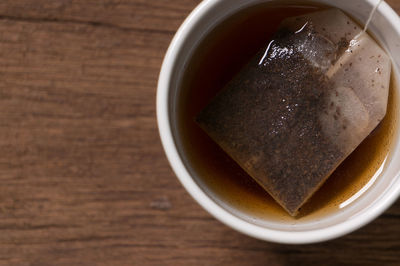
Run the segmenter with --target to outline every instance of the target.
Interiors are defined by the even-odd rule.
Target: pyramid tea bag
[[[211,138],[278,202],[290,214],[295,216],[300,208],[324,182],[345,158],[365,139],[384,117],[386,113],[391,67],[390,58],[367,33],[359,34],[363,31],[357,24],[338,9],[330,9],[284,20],[271,42],[258,53],[196,117],[197,122]]]

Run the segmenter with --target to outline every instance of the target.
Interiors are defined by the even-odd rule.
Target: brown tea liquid
[[[182,141],[183,151],[191,163],[190,167],[200,175],[198,182],[206,188],[218,200],[255,218],[266,218],[280,220],[308,219],[345,206],[350,203],[368,183],[381,167],[389,153],[393,138],[395,127],[395,82],[392,78],[387,115],[381,123],[361,145],[347,158],[322,187],[302,208],[299,215],[295,218],[289,215],[244,171],[194,122],[194,118],[208,103],[258,51],[262,47],[269,43],[273,35],[277,30],[281,21],[288,17],[296,16],[326,8],[322,6],[262,4],[245,10],[231,17],[212,31],[196,50],[186,70],[179,98],[178,111],[179,118],[178,125]]]

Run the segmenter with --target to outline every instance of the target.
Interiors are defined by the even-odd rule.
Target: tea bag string
[[[385,0],[379,0],[377,4],[374,7],[369,15],[368,19],[365,25],[363,30],[358,34],[353,38],[356,39],[357,39],[367,31],[370,23],[376,11],[379,8],[380,4]]]
[[[380,5],[383,1],[384,0],[379,0],[377,4],[374,7],[369,15],[368,19],[365,25],[363,30],[360,32],[350,41],[348,49],[345,51],[350,52],[352,51],[352,47],[357,45],[363,40],[359,38],[364,34],[365,34],[368,29],[370,23],[376,11]],[[333,74],[337,72],[337,70],[342,67],[343,62],[339,61],[334,64],[326,73],[325,75],[329,78],[331,78]],[[350,53],[346,53],[344,59],[341,60],[345,60],[344,61],[350,57]]]

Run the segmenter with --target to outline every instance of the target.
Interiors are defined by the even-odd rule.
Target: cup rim
[[[171,119],[169,109],[169,96],[171,80],[175,63],[186,39],[193,26],[197,24],[220,0],[204,0],[193,10],[180,27],[174,37],[169,46],[162,65],[158,81],[156,103],[158,128],[162,144],[168,160],[178,179],[194,200],[208,212],[221,222],[237,231],[260,240],[286,244],[307,244],[325,241],[340,237],[356,230],[370,222],[380,215],[394,203],[400,194],[400,186],[393,186],[386,191],[379,199],[373,202],[367,210],[357,215],[357,219],[349,219],[340,223],[320,229],[303,231],[286,231],[268,228],[253,224],[246,221],[231,213],[219,205],[204,192],[195,181],[184,164],[180,156],[173,137],[170,121]],[[400,25],[400,18],[394,10],[384,1],[379,7],[378,12],[384,14],[391,23]],[[395,29],[400,37],[400,26]],[[364,0],[372,5],[374,0]],[[400,178],[399,172],[395,178]]]

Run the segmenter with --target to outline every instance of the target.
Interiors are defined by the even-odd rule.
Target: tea
[[[180,102],[180,131],[182,135],[184,149],[192,165],[200,175],[198,181],[205,186],[214,197],[219,201],[257,216],[273,216],[282,218],[286,216],[284,212],[248,175],[208,138],[194,122],[192,118],[203,109],[206,105],[262,46],[269,41],[277,29],[281,21],[288,17],[296,16],[325,8],[321,6],[270,5],[270,4],[248,9],[234,16],[215,29],[197,50],[185,75]],[[372,168],[377,169],[375,164],[381,164],[387,154],[393,129],[393,118],[390,118],[394,102],[390,102],[386,119],[374,133],[380,136],[381,141],[373,141],[374,136],[368,138],[359,148],[332,176],[319,192],[304,207],[299,215],[312,214],[326,210],[334,205],[342,202],[351,197],[351,193],[344,193],[344,190],[357,187],[357,184],[366,183],[373,174]],[[367,174],[361,171],[353,172],[354,166],[348,163],[362,147],[370,146],[372,142],[376,145],[377,154],[363,156],[362,161],[363,168],[372,170]],[[342,192],[329,188],[330,179],[341,179]],[[325,205],[314,206],[318,201],[318,194],[326,195]],[[350,184],[346,184],[341,171],[352,177],[346,179]],[[353,164],[361,165],[359,160]]]

